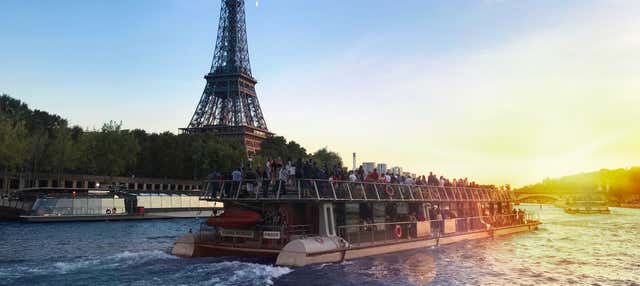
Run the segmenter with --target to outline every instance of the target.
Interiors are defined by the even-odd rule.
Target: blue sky
[[[349,158],[352,151],[358,152],[361,161],[387,162],[421,174],[430,170],[458,177],[469,176],[484,182],[526,184],[547,177],[608,167],[637,166],[640,156],[631,148],[640,142],[637,128],[627,124],[640,118],[632,106],[639,104],[638,41],[640,6],[637,1],[519,1],[503,0],[447,1],[406,0],[390,1],[299,1],[267,0],[245,3],[253,75],[259,80],[257,90],[269,129],[314,150],[326,146]],[[188,122],[204,87],[203,75],[209,70],[216,35],[220,4],[217,0],[139,0],[135,1],[105,0],[0,0],[0,91],[23,100],[33,107],[56,113],[85,128],[97,128],[109,120],[122,120],[127,128],[176,132]]]

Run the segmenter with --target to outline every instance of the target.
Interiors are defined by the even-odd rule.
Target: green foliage
[[[176,135],[168,132],[150,134],[141,129],[128,130],[122,129],[122,123],[112,122],[104,124],[100,130],[84,130],[77,126],[69,127],[67,121],[59,116],[42,111],[29,109],[27,104],[3,94],[0,98],[0,167],[9,170],[32,172],[71,173],[94,175],[127,176],[191,179],[203,178],[214,170],[224,173],[228,173],[246,163],[246,155],[239,142],[223,140],[210,133],[186,134]],[[342,165],[342,161],[338,154],[323,148],[312,154],[308,154],[304,147],[293,141],[287,141],[283,136],[268,137],[262,144],[262,148],[254,160],[254,165],[263,168],[266,160],[280,158],[284,160],[313,159],[317,166],[331,168]]]
[[[294,141],[287,142],[285,138],[281,136],[274,136],[263,141],[261,148],[254,160],[253,165],[262,168],[264,167],[266,160],[281,158],[283,161],[290,160],[294,162],[299,159],[306,160],[311,159],[319,167],[327,166],[328,168],[341,167],[343,164],[341,157],[335,152],[328,150],[326,147],[319,150],[312,154],[308,154],[304,148]]]
[[[130,176],[196,179],[204,177],[214,170],[228,172],[240,166],[246,154],[238,143],[221,140],[212,134],[183,134],[177,135],[167,132],[159,134],[150,134],[138,129],[131,131],[122,129],[122,123],[112,122],[104,124],[100,130],[86,131],[77,126],[69,127],[66,120],[43,111],[29,109],[27,104],[3,94],[0,98],[0,166],[6,170],[11,170],[32,172],[73,173],[95,175]]]
[[[311,157],[318,166],[328,166],[329,168],[338,167],[342,167],[343,163],[341,158],[336,152],[330,151],[325,147],[315,152]]]
[[[11,120],[5,116],[0,114],[0,165],[5,170],[11,170],[19,168],[26,161],[29,148],[29,141],[27,132],[23,122]]]
[[[520,193],[546,193],[563,195],[564,194],[589,193],[605,193],[609,199],[620,201],[624,201],[628,198],[640,198],[640,167],[625,169],[616,169],[612,170],[604,169],[595,172],[585,173],[553,179],[548,178],[539,183],[523,187],[514,191]]]

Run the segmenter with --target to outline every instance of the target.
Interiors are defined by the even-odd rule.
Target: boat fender
[[[396,238],[401,238],[402,236],[402,229],[400,225],[396,225],[394,229],[394,233]]]

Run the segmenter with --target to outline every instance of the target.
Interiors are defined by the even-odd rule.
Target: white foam
[[[207,264],[201,264],[189,266],[184,272],[195,273],[203,277],[209,277],[215,275],[201,284],[205,285],[246,285],[250,284],[263,285],[273,285],[273,280],[294,271],[289,268],[262,264],[233,261],[226,261],[222,262]],[[183,274],[176,274],[179,276]]]
[[[110,256],[100,257],[96,257],[77,259],[75,261],[67,262],[58,262],[53,264],[54,270],[55,272],[64,273],[72,272],[76,270],[88,268],[103,268],[101,269],[124,267],[128,265],[140,264],[149,261],[159,259],[177,259],[176,257],[160,251],[153,251],[131,252],[127,251]]]

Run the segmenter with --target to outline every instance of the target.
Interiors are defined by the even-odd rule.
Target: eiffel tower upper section
[[[206,81],[206,86],[187,128],[181,129],[187,132],[195,132],[212,131],[223,137],[234,137],[242,140],[250,157],[259,149],[261,141],[268,136],[272,135],[268,130],[259,103],[255,89],[256,80],[252,77],[249,57],[245,19],[244,0],[222,0],[217,38],[214,55],[210,71],[205,77]]]

